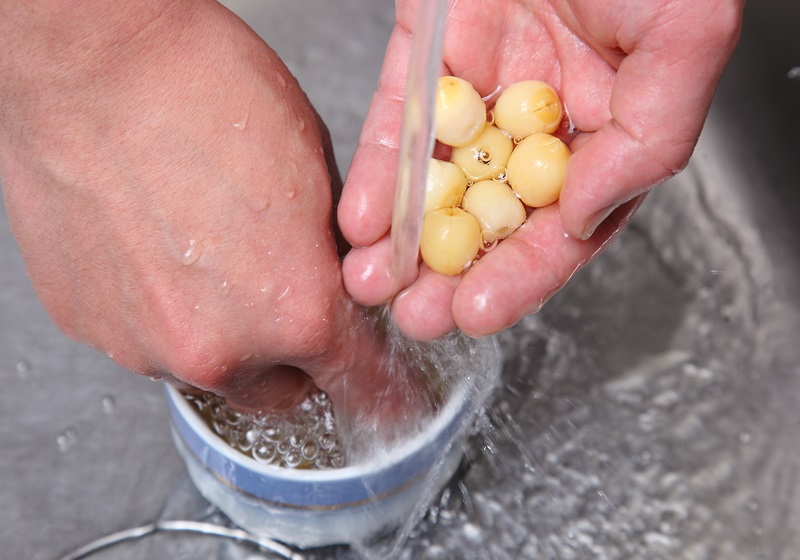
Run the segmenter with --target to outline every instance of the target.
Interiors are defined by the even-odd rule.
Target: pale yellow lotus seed
[[[556,131],[561,122],[563,114],[562,104],[555,90],[549,85],[540,81],[530,80],[513,84],[501,93],[493,109],[495,125],[510,134],[515,138],[524,138],[536,132],[543,132],[552,133]]]
[[[486,106],[480,95],[468,81],[452,76],[447,76],[439,78],[435,102],[434,136],[439,142],[454,147],[466,145],[474,141],[480,134],[486,122]]]
[[[439,208],[454,207],[460,205],[467,186],[467,182],[463,172],[456,164],[431,158],[429,163],[426,184],[424,207],[424,215]]]
[[[478,182],[469,187],[463,199],[462,208],[477,219],[483,232],[488,232],[493,235],[487,237],[500,240],[508,236],[516,230],[526,220],[526,211],[524,206],[511,189],[504,183],[492,180]]]
[[[507,167],[507,182],[516,193],[525,205],[533,208],[546,206],[554,202],[559,198],[565,175],[568,162],[571,154],[568,148],[561,140],[547,133],[535,133],[521,141],[516,147],[510,157]]]
[[[495,178],[504,172],[514,146],[513,140],[496,127],[491,125],[485,127],[482,134],[473,142],[467,145],[453,149],[451,155],[451,161],[460,166],[469,182],[475,182]]]
[[[423,260],[434,271],[447,275],[457,275],[464,271],[477,256],[482,243],[480,226],[474,217],[460,208],[441,208],[426,215],[423,220],[420,244],[420,249]]]

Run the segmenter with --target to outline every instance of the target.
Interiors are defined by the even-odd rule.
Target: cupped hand
[[[389,275],[390,247],[388,240],[407,67],[413,39],[413,24],[419,0],[402,0],[397,3],[397,22],[390,40],[380,79],[345,186],[338,212],[339,225],[353,247],[344,263],[345,286],[355,299],[369,305],[392,300],[392,313],[405,334],[420,339],[434,338],[457,327],[472,335],[490,334],[512,325],[526,314],[537,311],[578,270],[602,250],[623,227],[650,188],[681,170],[687,163],[702,128],[718,79],[738,38],[743,0],[653,0],[631,3],[624,0],[505,0],[489,3],[478,0],[450,0],[443,48],[444,72],[469,80],[484,97],[521,80],[539,79],[556,87],[569,114],[560,133],[573,151],[559,203],[534,211],[523,226],[459,277],[445,277],[422,265],[416,282],[399,293]]]
[[[32,283],[49,313],[64,332],[101,350],[128,369],[219,394],[241,408],[285,408],[302,399],[313,383],[327,391],[339,409],[365,412],[392,381],[382,373],[384,342],[343,289],[340,262],[332,229],[332,189],[337,187],[325,130],[299,86],[274,52],[237,18],[215,2],[165,2],[165,8],[131,27],[135,17],[120,18],[119,28],[67,31],[79,6],[34,15],[47,34],[26,36],[11,44],[20,64],[2,64],[0,166],[9,221],[21,248]]]

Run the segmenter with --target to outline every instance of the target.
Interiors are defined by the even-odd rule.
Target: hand
[[[337,182],[326,131],[293,77],[279,59],[242,21],[213,1],[170,2],[150,15],[153,3],[69,5],[63,13],[45,3],[20,3],[17,13],[2,13],[5,22],[34,21],[41,34],[7,33],[0,46],[17,55],[0,62],[0,169],[11,227],[19,243],[34,287],[56,324],[71,337],[93,345],[129,369],[220,394],[240,408],[286,408],[303,398],[312,383],[327,391],[339,410],[367,412],[392,380],[383,371],[384,343],[343,289],[338,253],[332,232],[332,188]]]
[[[418,1],[402,0],[397,3],[397,23],[390,40],[380,81],[348,176],[338,213],[340,228],[354,248],[344,262],[345,286],[357,301],[370,305],[391,300],[394,318],[405,334],[419,339],[434,338],[457,327],[474,336],[490,334],[511,325],[528,313],[537,311],[570,277],[603,249],[624,226],[649,188],[680,171],[687,163],[704,123],[717,81],[737,39],[743,0],[654,0],[632,3],[621,0],[507,0],[489,3],[478,0],[450,1],[443,51],[444,73],[466,78],[483,96],[521,80],[540,79],[557,88],[566,106],[573,130],[568,139],[573,152],[559,203],[535,211],[519,230],[475,263],[462,277],[444,277],[422,265],[417,281],[398,295],[388,275],[390,248],[388,240],[407,65],[413,38],[413,24]]]

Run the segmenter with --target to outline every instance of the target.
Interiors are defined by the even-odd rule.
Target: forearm
[[[19,119],[29,119],[31,112],[40,111],[69,97],[89,93],[95,85],[122,78],[121,68],[138,58],[157,55],[158,42],[151,39],[163,29],[191,20],[201,2],[166,0],[144,0],[133,2],[98,0],[75,2],[68,0],[3,0],[0,4],[0,126],[9,131],[20,125]]]

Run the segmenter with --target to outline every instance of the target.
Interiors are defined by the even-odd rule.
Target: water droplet
[[[282,75],[278,74],[277,75],[277,81],[279,85],[282,89],[287,87],[287,83],[285,79]]]
[[[270,204],[268,193],[256,192],[246,198],[245,203],[250,210],[257,213],[262,212],[269,208]]]
[[[478,544],[482,543],[483,539],[483,530],[475,524],[471,523],[466,523],[463,527],[463,533],[465,538],[469,541],[473,543]]]
[[[24,360],[19,360],[16,365],[16,372],[19,379],[25,379],[29,377],[31,372],[30,365],[28,361]]]
[[[492,232],[487,230],[481,231],[481,236],[483,244],[483,249],[485,252],[489,252],[497,246],[498,242],[498,237]]]
[[[56,441],[59,449],[62,453],[66,453],[74,446],[77,441],[77,432],[72,428],[67,428],[66,430],[57,436]]]
[[[749,432],[745,431],[744,431],[740,433],[738,437],[741,444],[745,445],[751,442],[752,440],[752,436]]]
[[[283,299],[289,291],[290,287],[288,286],[286,286],[286,287],[278,297],[277,300],[279,300],[279,301]]]
[[[245,114],[243,118],[238,121],[233,123],[233,127],[237,129],[238,130],[244,130],[246,127],[248,120],[249,116],[249,112],[248,114]]]
[[[181,255],[181,263],[184,265],[189,266],[195,263],[199,258],[202,252],[202,244],[196,240],[191,239],[188,246]]]
[[[757,499],[753,498],[752,498],[747,501],[746,506],[746,507],[749,511],[754,513],[759,511],[760,509],[760,503]]]
[[[286,198],[291,199],[295,198],[296,194],[296,190],[293,188],[292,188],[284,192]]]
[[[252,455],[256,461],[267,464],[272,463],[276,455],[275,446],[272,444],[262,440],[252,448]]]
[[[249,354],[246,354],[241,357],[240,358],[240,362],[244,362],[247,361],[253,357],[253,355],[248,353]]]
[[[223,295],[227,295],[229,294],[231,290],[231,286],[227,280],[226,280],[221,283],[220,288],[221,291]]]
[[[302,460],[302,456],[300,452],[296,449],[292,449],[287,452],[284,457],[284,462],[286,467],[291,468],[296,468],[301,464]]]
[[[112,395],[108,395],[104,397],[101,402],[103,410],[105,413],[109,415],[114,413],[116,405],[115,400]]]
[[[494,114],[492,110],[487,111],[487,125],[492,126],[495,122],[495,118]]]
[[[301,118],[300,117],[298,124],[298,129],[300,132],[304,131],[306,127],[306,123],[305,119]]]

